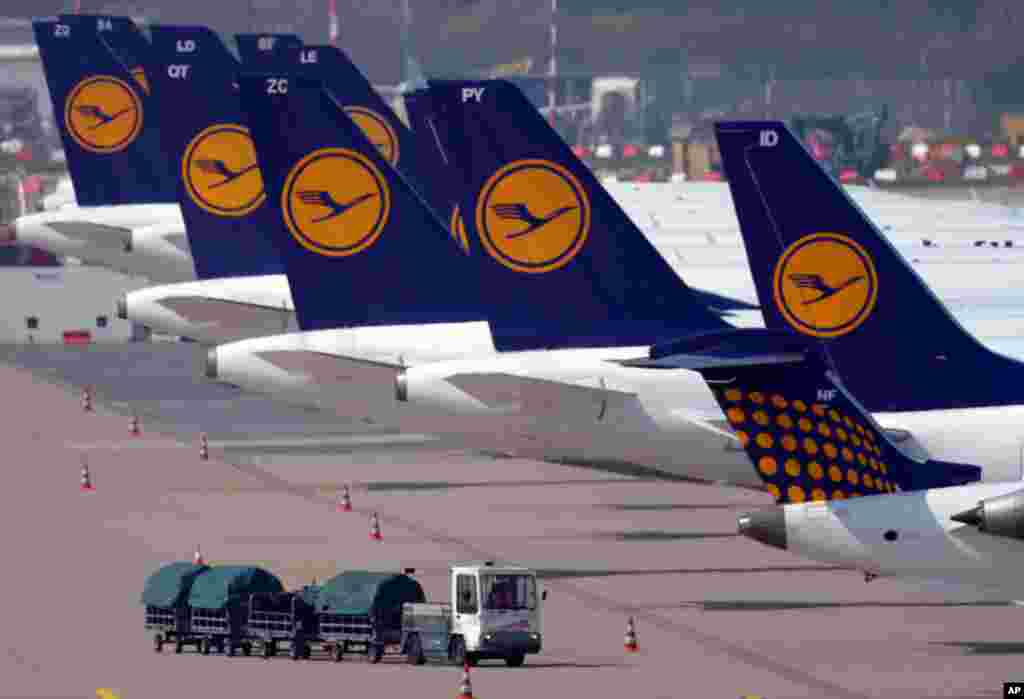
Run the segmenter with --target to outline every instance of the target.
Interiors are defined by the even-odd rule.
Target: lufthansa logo
[[[93,76],[83,80],[72,89],[66,100],[64,119],[67,130],[78,145],[91,152],[106,154],[118,152],[129,146],[138,136],[143,124],[142,104],[138,95],[126,82],[111,76]]]
[[[203,130],[192,139],[185,150],[182,161],[182,178],[189,196],[196,205],[214,215],[239,217],[250,213],[261,205],[265,199],[264,187],[253,143],[247,128],[236,124],[217,124]]]
[[[848,237],[833,233],[817,233],[801,238],[786,249],[775,268],[773,286],[775,303],[787,321],[796,329],[805,334],[821,338],[840,337],[854,330],[870,316],[877,298],[878,280],[874,264],[865,250]]]
[[[583,247],[589,234],[591,219],[589,198],[578,180],[564,167],[545,160],[521,160],[506,165],[491,176],[484,185],[479,196],[475,214],[476,225],[481,242],[489,254],[506,267],[520,272],[543,273],[559,269],[571,261]]]
[[[399,149],[397,136],[394,130],[387,120],[377,113],[369,109],[361,107],[348,107],[343,110],[349,118],[358,126],[369,142],[377,148],[382,158],[395,167],[399,160]]]
[[[296,240],[310,251],[329,256],[345,256],[357,253],[369,247],[377,240],[388,220],[390,209],[390,193],[382,173],[363,155],[344,148],[323,148],[304,157],[289,172],[283,188],[281,206],[286,225]]]

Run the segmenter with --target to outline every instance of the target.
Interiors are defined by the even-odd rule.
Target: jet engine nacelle
[[[981,501],[975,508],[952,516],[953,520],[978,527],[979,531],[985,532],[993,535],[1018,539],[1024,539],[1024,489]]]

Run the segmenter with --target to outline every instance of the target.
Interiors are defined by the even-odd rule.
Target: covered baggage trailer
[[[279,593],[258,593],[250,596],[247,627],[248,639],[265,659],[277,655],[283,645],[290,646],[292,658],[309,657],[309,645],[306,641],[317,636],[315,603],[321,589],[317,586],[306,586],[302,590]]]
[[[175,562],[161,567],[147,578],[141,598],[141,602],[145,607],[145,630],[154,631],[154,648],[157,653],[161,652],[165,643],[175,643],[175,652],[181,653],[185,644],[194,644],[198,646],[198,640],[191,634],[191,617],[188,601],[192,586],[197,577],[209,570],[208,566],[184,562]]]
[[[251,654],[252,644],[248,630],[249,610],[250,601],[253,595],[285,592],[278,578],[271,573],[258,567],[244,566],[214,566],[199,576],[193,584],[188,598],[190,610],[191,635],[198,639],[200,652],[205,655],[214,650],[232,656],[238,648],[245,655]]]
[[[320,650],[327,652],[339,663],[347,652],[359,652],[366,655],[371,662],[378,663],[389,650],[401,654],[402,626],[402,608],[405,603],[421,603],[426,601],[424,591],[418,582],[408,575],[365,571],[347,571],[332,578],[323,585],[316,603],[316,636],[299,643],[302,657],[309,657],[310,652],[304,644],[317,645]]]

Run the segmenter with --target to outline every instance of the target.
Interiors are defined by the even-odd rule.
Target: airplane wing
[[[609,386],[605,380],[598,377],[571,382],[563,382],[499,372],[457,373],[448,378],[448,382],[490,407],[517,406],[521,411],[537,415],[581,416],[600,420],[613,409],[623,406],[628,402],[637,398],[636,392],[621,391]]]

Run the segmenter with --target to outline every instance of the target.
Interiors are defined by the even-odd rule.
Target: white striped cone
[[[337,510],[340,512],[348,512],[352,511],[352,508],[349,485],[344,485],[343,488],[342,494],[337,505]]]
[[[140,434],[140,430],[139,419],[137,414],[133,414],[130,423],[130,434],[133,436],[137,436]]]
[[[87,386],[83,389],[81,401],[83,411],[88,412],[92,411],[93,407],[92,402],[92,393],[91,388]]]
[[[196,548],[194,553],[193,560],[194,565],[206,565],[205,561],[202,554],[200,546],[197,544]]]
[[[89,469],[87,464],[83,463],[81,470],[81,491],[90,491],[94,490]]]
[[[201,460],[209,460],[209,454],[208,439],[206,433],[201,433],[199,443],[199,456]]]
[[[625,648],[627,652],[636,652],[639,650],[638,643],[633,617],[629,617],[625,637]]]
[[[473,694],[470,676],[470,669],[469,664],[467,661],[464,665],[462,679],[459,688],[459,693],[456,699],[473,699]]]
[[[382,535],[378,515],[375,511],[372,516],[371,525],[371,531],[370,535],[372,539],[379,541],[383,540],[382,539]]]

